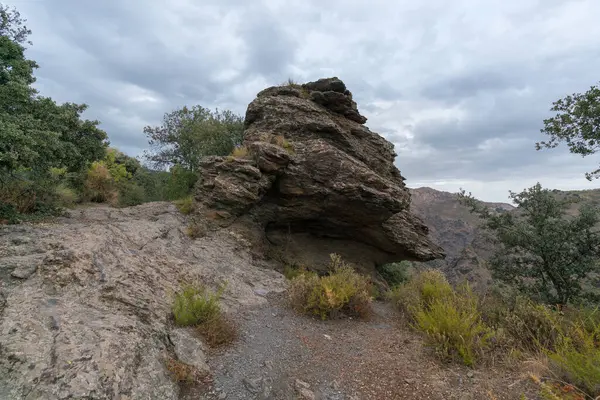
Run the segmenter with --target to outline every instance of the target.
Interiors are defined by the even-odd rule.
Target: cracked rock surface
[[[114,209],[104,206],[75,210],[56,223],[0,227],[0,399],[179,399],[179,388],[170,378],[163,361],[166,354],[188,357],[201,369],[206,368],[203,347],[185,332],[172,328],[169,316],[173,293],[181,283],[199,279],[211,288],[228,281],[222,304],[226,311],[234,310],[242,305],[260,305],[267,300],[256,293],[284,290],[284,278],[270,269],[251,265],[247,248],[226,230],[192,241],[185,234],[186,222],[170,203],[149,203],[137,207]]]

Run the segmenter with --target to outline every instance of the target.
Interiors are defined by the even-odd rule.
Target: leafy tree
[[[64,169],[71,173],[82,173],[91,162],[103,158],[108,143],[106,133],[97,127],[98,121],[81,120],[81,115],[88,106],[84,104],[67,103],[59,105],[50,98],[40,96],[32,85],[35,81],[34,70],[39,67],[36,62],[25,57],[25,44],[32,44],[27,39],[31,31],[24,25],[25,21],[16,10],[0,4],[0,218],[7,213],[12,215],[56,209],[52,203],[57,191],[57,185],[62,184],[51,173],[53,168]]]
[[[544,127],[541,131],[549,136],[551,140],[536,143],[536,151],[545,148],[554,148],[565,141],[571,153],[579,154],[583,157],[596,153],[600,148],[600,87],[593,86],[584,93],[575,93],[553,103],[551,110],[557,112],[556,116],[544,120]],[[585,175],[588,180],[600,178],[600,168]]]
[[[87,106],[68,103],[59,106],[52,99],[39,96],[37,91],[31,85],[36,81],[33,72],[39,66],[34,61],[25,59],[23,43],[28,43],[27,36],[32,32],[24,26],[24,21],[16,10],[0,5],[0,170],[7,172],[23,169],[31,169],[46,173],[50,168],[66,166],[71,170],[81,169],[89,162],[103,157],[107,141],[106,133],[97,128],[98,121],[83,121],[79,118]]]
[[[584,206],[579,209],[578,214],[572,217],[565,214],[569,202],[557,199],[549,189],[543,189],[539,183],[519,193],[510,192],[510,197],[518,206],[516,212],[495,213],[461,189],[459,200],[485,221],[484,226],[494,233],[500,247],[489,263],[494,277],[548,303],[563,304],[582,296],[581,281],[593,272],[598,271],[598,260],[600,241],[600,236],[594,228],[600,220],[600,210],[589,206]]]
[[[178,165],[192,171],[196,171],[199,160],[203,157],[211,155],[227,155],[242,141],[243,125],[243,118],[228,110],[221,112],[217,109],[213,112],[201,106],[195,106],[191,108],[185,107],[165,114],[162,125],[156,127],[146,126],[143,131],[149,139],[151,151],[145,153],[145,158],[159,168],[167,166]]]

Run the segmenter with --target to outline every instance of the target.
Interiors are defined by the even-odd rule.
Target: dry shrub
[[[472,366],[489,346],[490,339],[494,336],[494,332],[482,321],[481,316],[477,308],[477,298],[467,284],[460,292],[454,292],[450,298],[436,298],[414,314],[415,325],[418,329],[427,334],[429,343],[433,347],[440,358],[451,361],[459,361],[468,366]]]
[[[195,239],[201,236],[204,232],[200,224],[196,222],[192,222],[187,226],[186,231],[187,236],[191,238],[191,239]]]
[[[115,186],[115,182],[109,170],[103,162],[94,162],[89,169],[84,183],[85,191],[85,197],[91,201],[98,202],[106,202],[112,205],[118,205],[118,192]]]
[[[249,149],[245,146],[241,146],[234,148],[234,149],[231,154],[232,157],[245,159],[250,157],[250,153]]]
[[[275,144],[280,147],[284,148],[289,154],[294,154],[294,149],[292,144],[287,140],[285,138],[283,135],[277,135],[272,138],[272,139],[271,143]]]
[[[199,333],[210,347],[216,348],[228,345],[235,341],[238,337],[239,333],[236,325],[227,317],[221,314],[217,315],[217,316],[198,325],[197,329]]]
[[[200,371],[193,366],[182,362],[170,356],[166,356],[164,361],[167,369],[173,380],[179,384],[186,385],[195,385],[201,383],[208,383],[209,379],[209,375],[207,373]]]
[[[289,291],[290,300],[293,308],[300,312],[318,316],[322,319],[333,318],[341,313],[365,317],[369,315],[371,311],[370,282],[367,278],[359,274],[349,265],[343,262],[339,255],[331,254],[330,271],[329,275],[320,277],[315,273],[309,272],[303,272],[292,279]]]
[[[180,292],[176,293],[174,302],[172,308],[175,323],[180,326],[195,326],[197,330],[203,337],[209,346],[214,347],[219,347],[232,343],[238,336],[238,330],[234,323],[222,313],[220,305],[220,298],[225,288],[223,285],[214,293],[209,292],[204,286],[198,285],[186,285]]]

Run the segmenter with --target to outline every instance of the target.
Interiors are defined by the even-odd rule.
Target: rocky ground
[[[51,223],[0,227],[0,399],[298,399],[516,399],[529,389],[527,380],[505,369],[478,368],[475,372],[462,367],[440,365],[423,345],[421,338],[409,329],[390,305],[375,302],[375,315],[368,321],[351,320],[321,321],[297,315],[285,304],[285,279],[266,264],[253,260],[242,238],[226,230],[195,240],[186,237],[186,220],[170,203],[151,203],[131,208],[115,209],[102,206],[70,211],[68,216]],[[183,282],[197,279],[214,288],[218,283],[228,282],[222,305],[240,328],[240,337],[230,348],[209,350],[188,330],[172,327],[169,316],[172,292]],[[211,371],[213,385],[184,392],[172,381],[163,364],[166,354]]]

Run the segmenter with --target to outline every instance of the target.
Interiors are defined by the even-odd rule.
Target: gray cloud
[[[375,0],[262,0],[250,3],[242,0],[179,0],[168,2],[158,0],[100,1],[54,0],[25,1],[9,0],[28,20],[34,44],[27,54],[40,63],[37,86],[43,94],[60,101],[88,102],[87,118],[99,119],[114,145],[134,156],[147,147],[142,127],[159,123],[163,114],[185,104],[232,109],[241,114],[259,90],[290,78],[302,81],[337,75],[346,82],[373,130],[381,133],[396,145],[397,163],[410,186],[427,185],[446,190],[457,190],[460,185],[489,200],[506,200],[508,189],[518,190],[539,180],[546,186],[565,188],[593,186],[582,175],[596,166],[596,160],[569,155],[563,148],[536,153],[534,143],[542,138],[539,131],[553,101],[567,94],[583,91],[600,80],[600,26],[596,22],[600,4],[594,0],[565,1],[557,0],[492,0],[483,8],[478,0],[429,0],[422,2]]]

